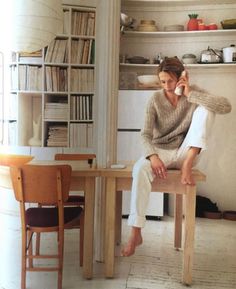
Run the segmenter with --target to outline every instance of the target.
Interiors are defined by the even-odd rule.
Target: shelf
[[[123,32],[123,36],[132,37],[192,37],[205,36],[203,37],[212,36],[219,36],[236,35],[236,29],[219,29],[217,30],[213,30],[193,31],[173,31],[169,32],[163,31],[150,32],[132,31],[125,31]]]
[[[185,64],[184,66],[187,68],[192,68],[190,69],[199,68],[233,68],[235,69],[236,67],[236,63],[213,63],[215,64],[211,63],[213,64]],[[158,66],[158,64],[138,64],[124,63],[120,63],[120,67],[129,68],[148,68],[152,69],[153,68],[157,68]]]
[[[121,3],[123,5],[151,5],[156,4],[160,6],[175,5],[175,6],[194,5],[201,5],[220,4],[235,4],[235,0],[170,0],[172,1],[164,0],[122,0]]]

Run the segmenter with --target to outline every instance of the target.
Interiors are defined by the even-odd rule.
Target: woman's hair
[[[185,69],[181,61],[176,57],[166,57],[160,64],[157,70],[158,76],[160,72],[166,72],[170,74],[174,74],[177,78],[178,79],[180,78],[181,74],[184,70]]]

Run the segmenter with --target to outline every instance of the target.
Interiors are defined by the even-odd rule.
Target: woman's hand
[[[183,95],[187,97],[188,96],[190,92],[189,77],[187,70],[186,72],[185,70],[182,74],[182,75],[179,79],[176,85],[178,87],[183,87]]]
[[[167,172],[166,168],[164,164],[157,154],[154,154],[150,156],[149,159],[151,163],[151,167],[154,174],[159,177],[163,179],[165,179],[167,176]]]

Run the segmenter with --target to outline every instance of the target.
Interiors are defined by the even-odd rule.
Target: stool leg
[[[185,237],[183,253],[183,283],[187,285],[191,285],[192,281],[192,275],[193,259],[194,243],[195,221],[195,217],[196,195],[196,186],[191,186],[187,185],[186,187],[185,202],[185,230],[184,228],[185,233]]]
[[[121,239],[122,221],[122,191],[117,191],[116,194],[116,223],[115,221],[116,227],[116,236],[115,238],[116,244],[118,247],[121,243]]]
[[[182,204],[183,198],[182,194],[176,194],[175,197],[175,228],[174,243],[174,247],[178,250],[180,247],[181,249],[182,241],[182,221],[183,217],[182,212]]]

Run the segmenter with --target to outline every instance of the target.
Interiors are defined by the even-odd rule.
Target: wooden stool
[[[184,284],[189,285],[192,283],[192,272],[193,260],[194,242],[195,220],[196,192],[196,185],[193,186],[181,184],[181,174],[180,170],[168,170],[168,175],[166,179],[160,179],[157,177],[152,184],[152,191],[162,192],[175,194],[175,224],[174,245],[176,249],[181,248],[182,233],[183,199],[185,207],[184,210],[185,214],[184,231],[183,262],[183,274],[182,280]],[[121,195],[119,192],[124,190],[129,191],[131,190],[132,180],[132,166],[125,169],[106,169],[102,170],[101,175],[106,177],[106,213],[105,236],[105,246],[106,250],[105,255],[105,275],[110,278],[114,276],[114,267],[115,245],[118,236],[116,227],[118,224],[118,232],[120,232],[121,209],[120,201],[122,203]],[[201,181],[205,181],[206,176],[198,170],[193,170],[193,177],[196,184]],[[117,213],[116,209],[120,210],[120,213]]]

